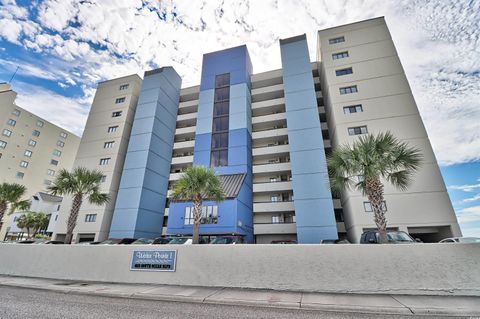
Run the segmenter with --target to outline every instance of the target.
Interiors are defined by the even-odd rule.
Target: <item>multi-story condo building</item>
[[[397,137],[422,149],[426,160],[408,192],[402,192],[386,187],[386,205],[390,228],[406,231],[426,241],[435,241],[445,237],[460,235],[460,230],[430,144],[384,19],[378,18],[329,29],[318,32],[318,61],[311,62],[305,35],[280,40],[282,68],[254,75],[246,45],[204,55],[200,86],[181,88],[181,78],[171,66],[146,72],[143,81],[134,77],[139,96],[137,108],[132,104],[132,129],[122,136],[128,148],[116,153],[117,162],[125,160],[122,170],[118,164],[117,183],[107,189],[117,201],[111,203],[109,218],[105,218],[105,208],[88,207],[83,210],[75,234],[77,241],[87,237],[101,240],[110,237],[155,237],[161,234],[191,235],[193,221],[192,202],[169,202],[170,192],[185,168],[194,165],[210,167],[220,176],[227,196],[224,202],[204,201],[201,235],[212,237],[225,234],[243,236],[246,242],[266,243],[295,240],[301,243],[318,243],[323,239],[347,238],[358,243],[361,232],[374,227],[371,209],[366,198],[356,192],[347,192],[340,198],[333,197],[330,189],[326,161],[327,155],[340,144],[350,143],[363,134],[391,130]],[[89,124],[98,112],[106,112],[121,94],[121,86],[126,80],[108,81],[113,93],[103,105],[93,104],[84,136],[89,136]],[[112,162],[102,168],[102,145],[110,141],[106,135],[96,133],[97,145],[91,144],[87,150],[96,160],[83,165],[108,171]],[[112,125],[108,119],[99,123],[98,131],[105,131]],[[97,94],[103,89],[100,84]]]
[[[15,104],[17,94],[8,83],[0,83],[0,182],[17,183],[24,185],[27,189],[25,199],[40,191],[46,191],[47,186],[54,180],[56,172],[63,168],[71,169],[80,141],[80,137],[39,117]],[[4,238],[9,217],[7,214],[3,221],[3,226],[0,232],[0,238]]]
[[[87,199],[82,204],[76,229],[80,232],[75,241],[91,241],[108,237],[119,184],[131,131],[142,80],[137,74],[99,83],[89,114],[85,128],[73,167],[84,167],[101,170],[104,174],[102,178],[101,191],[110,194],[110,201],[107,205],[101,206],[90,205]],[[72,201],[71,196],[65,196],[54,231],[56,239],[63,240],[66,232],[66,225]]]

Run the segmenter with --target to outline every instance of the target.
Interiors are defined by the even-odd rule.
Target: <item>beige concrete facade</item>
[[[133,75],[99,83],[90,111],[78,152],[73,166],[100,170],[105,174],[101,187],[101,191],[110,194],[110,201],[107,205],[101,206],[92,205],[85,201],[82,206],[79,215],[73,238],[76,242],[83,241],[102,240],[107,239],[109,231],[127,148],[142,80],[138,75]],[[66,230],[66,223],[71,205],[71,197],[65,197],[54,232],[54,238],[63,240]]]
[[[56,172],[63,168],[68,169],[72,167],[80,142],[80,137],[39,117],[15,104],[17,93],[11,89],[10,84],[2,83],[0,87],[0,182],[18,183],[27,187],[26,199],[41,191],[45,192],[49,184],[54,180]],[[9,216],[5,216],[4,225],[0,231],[0,240],[4,238]]]
[[[331,140],[334,147],[353,142],[361,135],[349,135],[349,128],[366,126],[367,132],[372,134],[389,131],[397,137],[415,147],[419,148],[424,156],[424,163],[407,192],[401,192],[386,184],[385,192],[388,226],[404,231],[428,241],[436,241],[446,237],[462,235],[426,131],[386,24],[383,17],[369,20],[320,31],[318,35],[318,59],[321,63],[321,79]],[[342,197],[346,230],[351,241],[357,242],[363,230],[374,227],[372,212],[365,212],[364,203],[369,201],[358,192],[345,192]],[[361,105],[362,112],[349,113],[344,111],[344,107]],[[357,92],[346,94],[340,94],[341,88],[356,86]],[[352,74],[337,75],[336,70],[352,69]],[[344,39],[337,43],[332,39]]]

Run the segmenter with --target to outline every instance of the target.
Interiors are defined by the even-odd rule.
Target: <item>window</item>
[[[119,104],[125,102],[125,97],[120,97],[122,98],[118,98],[115,100],[115,104]]]
[[[107,176],[106,175],[102,175],[101,180],[100,178],[100,182],[102,182],[102,183],[106,181]]]
[[[122,115],[122,111],[114,111],[116,112],[112,112],[112,117],[120,117]]]
[[[56,175],[55,174],[55,171],[50,169],[47,170],[47,175],[52,176]]]
[[[351,74],[353,73],[353,69],[350,67],[351,68],[347,68],[338,70],[335,71],[336,75],[337,76],[341,76]]]
[[[52,184],[52,181],[47,179],[45,179],[43,184],[48,186]]]
[[[16,121],[12,119],[9,119],[7,122],[7,124],[11,126],[15,126],[16,125]]]
[[[35,140],[30,139],[28,143],[29,146],[35,147],[37,143]]]
[[[53,159],[52,158],[50,164],[56,166],[58,165],[58,161]]]
[[[212,167],[227,166],[228,160],[228,150],[216,150],[211,152],[211,165]]]
[[[116,132],[118,127],[119,126],[109,126],[107,132],[109,133]]]
[[[352,136],[353,135],[357,135],[366,134],[368,133],[367,126],[361,126],[357,127],[354,127],[348,128],[348,134]]]
[[[23,161],[23,159],[20,163],[20,166],[25,168],[29,166],[27,165],[30,164],[26,161]]]
[[[64,132],[61,132],[60,135],[61,138],[66,139],[68,134]]]
[[[215,88],[217,88],[228,87],[230,84],[230,74],[228,73],[225,74],[217,75],[215,81]]]
[[[217,102],[228,100],[229,100],[229,97],[230,87],[224,87],[220,88],[216,88],[215,90],[214,97],[214,101]]]
[[[5,136],[10,137],[12,133],[13,132],[7,129],[4,129],[2,134]]]
[[[334,44],[338,43],[345,42],[345,40],[344,36],[340,36],[342,37],[338,37],[330,39],[329,40],[329,44]]]
[[[60,157],[61,155],[61,151],[60,151],[56,149],[55,148],[52,154],[55,156]]]
[[[230,73],[217,75],[215,79],[214,104],[212,129],[211,150],[211,158],[210,165],[213,167],[224,166],[228,166],[228,144],[229,140],[228,136],[229,124],[229,111]]]
[[[24,173],[22,172],[17,172],[16,175],[17,178],[22,179],[23,179],[24,175]]]
[[[120,85],[119,90],[127,90],[129,88],[129,84],[122,84],[124,85]]]
[[[86,214],[85,217],[85,222],[95,222],[96,220],[96,218],[97,214]]]
[[[110,161],[110,158],[101,158],[99,164],[102,165],[108,165]]]
[[[282,216],[277,215],[273,215],[272,218],[272,223],[283,223],[283,221],[281,217]]]
[[[345,87],[338,89],[340,90],[340,94],[342,95],[354,93],[358,92],[357,87],[356,85],[353,86]]]
[[[201,224],[217,224],[218,222],[218,206],[214,205],[212,206],[202,206],[202,211]],[[194,221],[194,208],[190,206],[185,208],[185,212],[184,223],[186,225],[193,225]]]
[[[65,144],[63,141],[58,140],[57,142],[57,146],[62,147],[63,148]]]
[[[114,141],[108,141],[110,142],[105,142],[104,144],[104,148],[113,148],[114,144]]]
[[[58,219],[58,216],[60,215],[56,215],[55,217],[55,221],[59,220]]]
[[[212,146],[211,144],[212,149],[227,148],[228,146],[228,132],[224,132],[226,133],[216,133],[212,134]]]
[[[363,108],[362,105],[353,105],[351,106],[347,106],[343,107],[344,114],[358,113],[363,112]]]
[[[19,111],[21,110],[16,109],[15,108],[12,112],[13,115],[18,116],[19,116],[21,112]]]
[[[25,150],[24,155],[28,157],[31,157],[32,155],[32,151],[28,150]]]
[[[345,58],[349,57],[349,55],[348,51],[343,51],[345,52],[334,53],[332,54],[332,58],[333,60]]]
[[[225,116],[221,117],[213,118],[213,132],[215,132],[228,131],[229,127],[229,118],[228,116]]]
[[[4,149],[7,145],[7,142],[3,141],[0,140],[0,148]]]
[[[367,201],[365,202],[363,202],[365,212],[373,212],[373,208],[371,204],[371,202]],[[385,213],[387,210],[386,202],[384,200],[382,203],[382,209]]]
[[[40,120],[38,120],[36,124],[38,127],[43,127],[44,126],[44,122]]]
[[[40,131],[36,130],[35,129],[32,133],[32,135],[37,137],[40,136]]]
[[[229,113],[229,101],[224,101],[220,102],[216,102],[214,105],[214,110],[213,114],[214,118],[216,116],[228,115]]]

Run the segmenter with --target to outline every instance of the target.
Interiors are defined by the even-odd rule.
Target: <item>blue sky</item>
[[[309,44],[311,59],[315,58],[316,30],[379,16],[385,17],[407,75],[438,160],[464,234],[480,236],[480,1],[476,0],[410,0],[349,0],[304,0],[220,1],[96,0],[0,0],[0,81],[8,81],[18,65],[19,70],[12,84],[18,93],[17,104],[81,136],[97,82],[107,79],[135,73],[142,75],[144,70],[172,64],[182,76],[184,86],[199,84],[202,54],[247,43],[255,73],[281,67],[278,39],[306,33]]]

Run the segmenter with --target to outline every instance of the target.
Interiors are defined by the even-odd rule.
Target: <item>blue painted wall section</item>
[[[283,76],[291,167],[297,230],[297,238],[299,243],[318,243],[323,239],[337,239],[338,236],[330,187],[324,147],[308,49],[305,35],[280,41]]]
[[[136,238],[145,237],[155,238],[161,234],[168,186],[173,145],[181,84],[181,78],[171,66],[146,72],[143,82],[136,111],[123,170],[109,236],[113,238],[130,237]]]
[[[222,175],[241,173],[245,173],[246,177],[237,198],[227,200],[219,204],[218,219],[218,224],[202,224],[200,228],[200,234],[211,234],[234,233],[244,235],[248,242],[253,242],[253,203],[252,174],[251,111],[251,85],[250,78],[252,71],[252,67],[246,45],[203,55],[202,75],[200,89],[194,153],[193,165],[210,167],[210,162],[215,84],[215,77],[221,74],[230,73],[229,131],[228,152],[228,166],[214,168],[217,174]],[[192,225],[184,225],[185,206],[193,206],[191,202],[170,203],[167,233],[172,234],[192,234]],[[215,205],[211,202],[207,202],[203,205]]]

